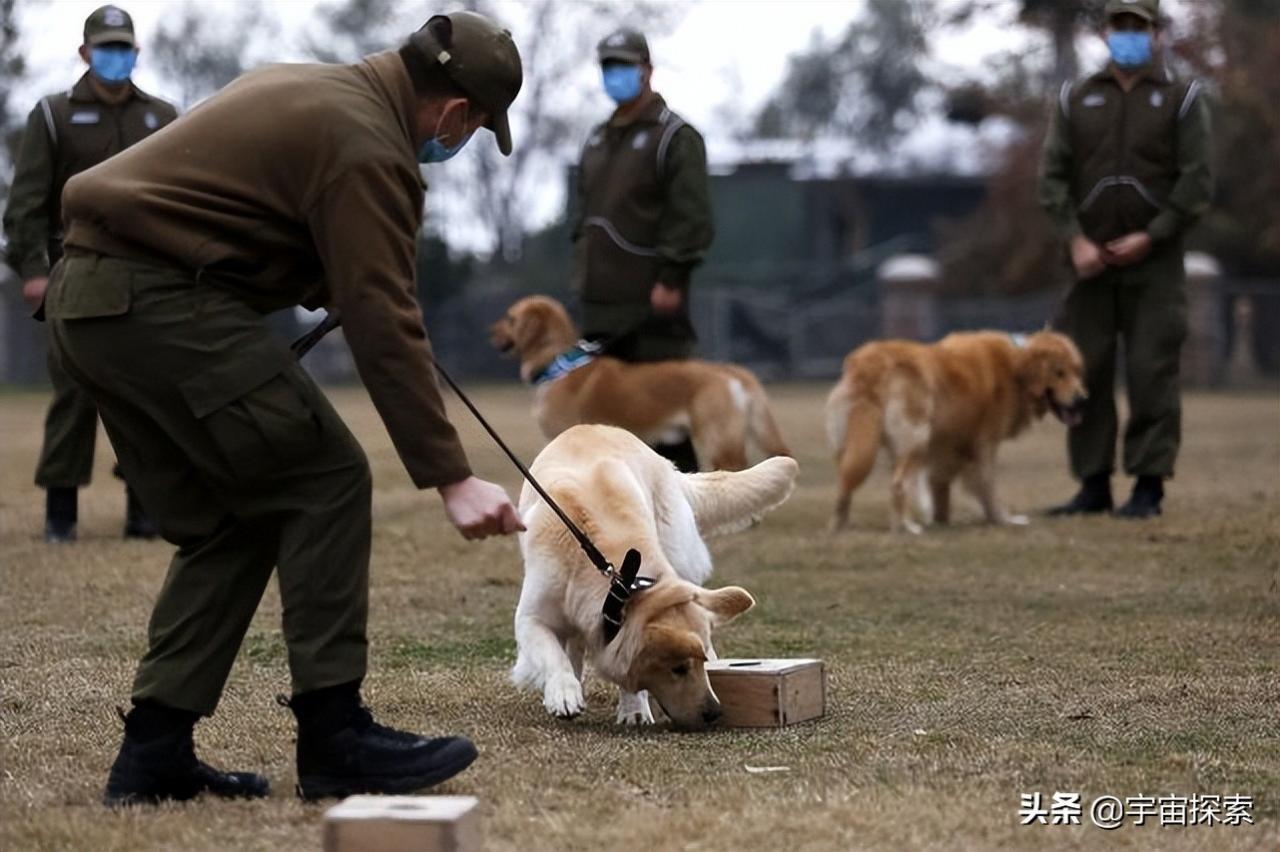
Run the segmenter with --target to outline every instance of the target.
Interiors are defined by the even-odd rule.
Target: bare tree
[[[270,24],[264,17],[261,2],[248,2],[224,5],[211,12],[206,7],[187,2],[179,10],[166,16],[147,47],[148,53],[156,67],[179,87],[182,106],[187,107],[218,90],[250,67],[248,52],[251,42],[246,36],[251,33],[259,37],[268,36]],[[233,9],[235,14],[226,14],[225,9]]]
[[[315,10],[315,28],[302,37],[304,52],[321,62],[334,63],[354,62],[363,56],[397,46],[411,30],[423,24],[426,19],[412,20],[413,12],[400,0],[334,0],[317,6]],[[420,19],[422,13],[419,8],[416,13]]]
[[[790,56],[786,73],[777,90],[757,115],[755,129],[757,136],[810,139],[831,134],[847,136],[871,148],[885,150],[899,138],[918,109],[918,95],[930,84],[919,65],[929,52],[927,33],[934,17],[935,7],[925,0],[870,0],[863,14],[850,23],[841,36],[829,42],[816,33],[807,49]]]
[[[1076,39],[1081,27],[1099,20],[1103,5],[1102,0],[1022,0],[1021,21],[1042,29],[1049,35],[1053,48],[1054,61],[1051,84],[1078,77],[1079,68]]]
[[[14,116],[10,100],[15,87],[24,78],[26,70],[24,57],[18,48],[19,34],[17,23],[17,0],[0,0],[0,137],[3,141],[2,162],[0,166],[0,201],[7,197],[12,165],[20,139],[23,125],[21,119]]]

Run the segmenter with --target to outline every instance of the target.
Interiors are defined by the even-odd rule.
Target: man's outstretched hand
[[[507,535],[525,530],[514,506],[503,488],[496,484],[472,476],[459,482],[437,488],[444,503],[446,514],[450,521],[467,540],[479,540],[495,535]]]

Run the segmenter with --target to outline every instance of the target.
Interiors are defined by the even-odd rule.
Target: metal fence
[[[692,315],[698,332],[700,357],[744,364],[766,380],[827,379],[837,375],[844,355],[859,345],[882,336],[882,301],[879,286],[863,274],[843,279],[835,275],[809,277],[807,288],[781,275],[773,287],[734,286],[726,282],[699,281],[693,290]],[[1225,279],[1220,282],[1223,358],[1222,383],[1226,386],[1272,385],[1280,374],[1280,281],[1269,279]],[[514,380],[517,366],[491,348],[486,328],[524,293],[515,285],[493,284],[469,290],[425,310],[429,333],[439,359],[460,375],[471,379]],[[1056,309],[1060,293],[1043,293],[1020,297],[942,298],[937,302],[937,334],[980,328],[1027,332],[1044,326]],[[40,385],[46,380],[44,328],[31,320],[12,281],[0,283],[0,384]],[[333,335],[308,360],[308,368],[325,382],[355,381],[355,373],[340,335]],[[284,316],[273,318],[273,326],[284,336],[295,335],[307,320]],[[552,294],[574,309],[571,293]]]

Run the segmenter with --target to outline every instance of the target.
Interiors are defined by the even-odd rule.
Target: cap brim
[[[488,126],[494,135],[500,152],[505,156],[510,156],[513,146],[507,112],[504,110],[493,117]]]
[[[1108,20],[1121,15],[1132,15],[1142,19],[1150,23],[1155,22],[1156,17],[1152,12],[1145,8],[1126,5],[1122,6],[1115,6],[1109,7],[1105,14]]]
[[[98,45],[108,43],[126,43],[132,46],[136,47],[136,40],[135,35],[131,30],[118,29],[98,32],[88,37],[86,43],[90,45]]]
[[[604,48],[598,51],[599,62],[603,63],[607,61],[618,61],[635,64],[643,64],[649,61],[648,57],[641,53],[623,48]]]

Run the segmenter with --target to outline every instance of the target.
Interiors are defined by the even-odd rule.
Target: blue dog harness
[[[571,372],[592,362],[601,353],[602,347],[597,341],[580,340],[569,349],[557,355],[549,365],[531,378],[531,384],[535,386],[557,380]]]

